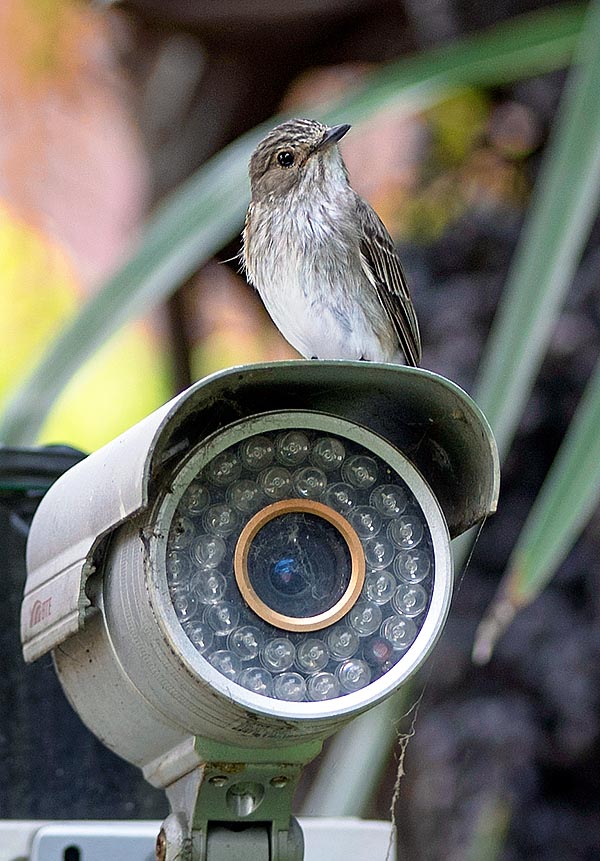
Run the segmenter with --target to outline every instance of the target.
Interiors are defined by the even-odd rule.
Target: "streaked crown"
[[[329,127],[317,121],[303,118],[295,118],[282,123],[270,131],[257,146],[251,157],[249,165],[249,174],[253,201],[264,198],[275,193],[284,195],[298,185],[301,180],[304,167],[311,156],[321,152],[321,145],[328,142],[327,137],[332,131]]]

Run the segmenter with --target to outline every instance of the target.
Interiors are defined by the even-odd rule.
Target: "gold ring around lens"
[[[265,621],[286,631],[304,632],[320,630],[336,622],[349,611],[359,597],[364,583],[366,563],[363,549],[357,533],[342,515],[320,502],[295,498],[280,501],[267,506],[252,517],[243,529],[237,542],[234,555],[234,571],[237,584],[244,599],[251,609]],[[309,513],[324,519],[335,527],[344,539],[349,550],[351,559],[351,573],[348,585],[343,595],[334,605],[324,612],[317,615],[305,617],[293,617],[277,612],[264,603],[256,593],[250,581],[248,570],[248,556],[250,547],[256,535],[268,522],[277,517],[289,513]]]

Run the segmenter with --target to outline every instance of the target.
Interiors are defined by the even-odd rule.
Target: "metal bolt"
[[[228,777],[221,775],[216,775],[209,778],[209,783],[218,787],[223,787],[228,781]]]
[[[271,778],[270,783],[274,788],[282,788],[286,786],[288,782],[288,777],[281,775]]]

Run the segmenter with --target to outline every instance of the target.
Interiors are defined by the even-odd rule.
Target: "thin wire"
[[[416,730],[416,723],[419,710],[425,691],[425,685],[419,696],[410,708],[398,721],[403,720],[414,711],[410,728],[407,733],[398,733],[397,737],[399,745],[398,764],[390,806],[391,829],[385,861],[390,861],[390,854],[394,845],[394,835],[397,835],[397,821],[396,810],[400,795],[400,787],[402,778],[405,776],[404,761],[408,744],[410,740],[414,735]]]
[[[460,575],[457,581],[456,592],[457,594],[459,592],[466,574],[468,568],[470,564],[478,541],[488,518],[487,513],[479,525],[476,535],[474,539],[468,556],[465,562]]]
[[[419,711],[430,681],[436,659],[435,654],[428,663],[420,694],[405,714],[398,719],[398,723],[413,713],[410,728],[407,733],[398,733],[397,737],[399,746],[397,771],[390,803],[391,832],[385,861],[390,861],[390,854],[392,850],[394,834],[397,838],[397,821],[396,810],[400,795],[401,780],[405,776],[404,761],[409,741],[415,734]],[[482,531],[487,519],[487,514],[479,525],[468,556],[456,581],[454,593],[458,594],[461,588]]]

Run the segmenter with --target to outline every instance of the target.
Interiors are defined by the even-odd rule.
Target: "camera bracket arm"
[[[304,851],[302,832],[298,823],[291,815],[292,799],[303,767],[318,755],[322,744],[321,740],[275,749],[258,749],[242,748],[197,737],[194,741],[194,749],[202,764],[165,787],[172,811],[163,823],[157,840],[156,861],[224,861],[242,856],[246,861],[303,861]]]

